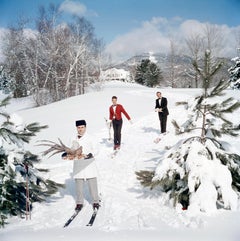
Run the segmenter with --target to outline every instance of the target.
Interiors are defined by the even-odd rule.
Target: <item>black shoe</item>
[[[77,204],[75,208],[75,211],[79,211],[83,208],[83,204]]]
[[[99,209],[100,205],[99,203],[93,203],[93,209]]]

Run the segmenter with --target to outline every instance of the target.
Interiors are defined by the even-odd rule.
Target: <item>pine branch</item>
[[[214,136],[221,137],[223,135],[235,136],[236,138],[239,134],[238,135],[239,129],[238,127],[235,127],[231,124],[227,123],[223,123],[220,129],[210,128],[209,129],[212,133]]]
[[[230,98],[225,99],[222,103],[223,106],[227,106],[231,104],[232,101],[234,101],[234,98],[232,97],[228,97]]]
[[[223,116],[221,112],[214,112],[210,111],[210,113],[212,116],[218,118],[216,119],[220,119],[224,122],[229,125],[233,125],[231,124],[233,123],[224,117]]]
[[[35,122],[30,124],[29,123],[26,127],[25,125],[25,130],[31,133],[33,134],[31,135],[35,135],[35,133],[40,131],[40,130],[48,128],[48,127],[47,125],[41,126],[40,127],[39,123]]]
[[[192,141],[196,140],[202,143],[202,139],[201,136],[194,136],[190,137],[184,140],[183,143],[184,144],[188,142],[192,142]],[[211,140],[215,145],[217,147],[221,149],[223,149],[222,144],[215,139],[210,137],[207,137],[207,136],[203,139],[207,140]]]
[[[3,139],[4,140],[8,143],[10,143],[15,144],[19,146],[20,145],[19,141],[21,140],[25,142],[28,142],[29,139],[24,135],[19,134],[21,133],[12,132],[10,129],[2,127],[1,129],[0,127],[0,135]]]
[[[238,101],[239,102],[235,102],[234,104],[227,108],[222,110],[222,112],[227,113],[231,113],[238,109],[240,106],[240,102]]]
[[[0,107],[4,107],[7,106],[10,102],[11,98],[12,97],[8,96],[7,97],[1,100],[0,103]]]
[[[232,104],[233,98],[229,98],[220,103],[219,105],[218,103],[212,105],[208,107],[208,109],[211,114],[216,116],[220,118],[224,113],[231,113],[238,109],[240,106],[240,102],[236,102]],[[228,120],[227,122],[229,122]]]
[[[199,76],[203,79],[204,79],[204,74],[203,76],[202,71],[199,67],[197,61],[193,61],[192,64],[195,70]]]
[[[213,67],[211,73],[210,71],[210,76],[214,76],[222,67],[223,66],[223,62],[222,61],[220,62],[214,66]]]
[[[226,95],[223,93],[223,89],[224,91],[230,84],[229,82],[222,79],[223,80],[220,80],[216,86],[210,91],[209,97],[220,96]]]
[[[64,184],[60,184],[48,179],[45,182],[45,184],[47,189],[44,193],[44,195],[48,196],[52,195],[58,191],[58,188],[64,188],[65,186]]]
[[[8,121],[2,123],[2,127],[0,129],[0,135],[6,142],[18,145],[18,146],[20,145],[19,141],[24,141],[22,142],[28,143],[32,137],[36,135],[35,133],[40,131],[42,129],[47,128],[47,126],[39,126],[39,124],[37,123],[33,123],[29,125],[26,126],[24,130],[20,131],[17,131],[13,130],[14,126],[14,124]]]
[[[176,121],[177,120],[172,120],[171,122],[175,128],[175,132],[177,136],[178,135],[182,133],[180,129],[180,127]]]
[[[175,105],[178,106],[183,105],[187,105],[189,103],[186,101],[178,101],[180,102],[176,102]]]
[[[139,180],[142,186],[146,187],[150,187],[150,189],[153,183],[152,182],[152,178],[154,177],[154,173],[155,172],[151,171],[142,170],[134,173],[137,175],[137,180]]]

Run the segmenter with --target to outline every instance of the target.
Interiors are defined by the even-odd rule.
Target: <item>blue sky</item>
[[[32,18],[37,14],[39,5],[47,6],[51,3],[59,4],[64,12],[65,17],[70,16],[71,13],[75,13],[85,17],[93,24],[97,37],[103,39],[106,44],[109,51],[110,52],[117,48],[120,53],[129,51],[123,47],[127,45],[127,39],[132,43],[129,45],[133,47],[133,42],[140,44],[141,37],[147,34],[152,38],[158,38],[163,37],[162,42],[166,41],[167,35],[173,32],[181,31],[182,25],[192,21],[192,25],[196,25],[206,23],[214,24],[232,30],[240,27],[240,0],[140,0],[63,0],[0,0],[0,28],[5,28],[16,21],[17,17],[21,15]],[[144,42],[138,51],[134,45],[135,53],[145,50],[150,52],[149,45],[153,45],[147,39],[143,38]],[[161,46],[162,49],[167,44]],[[133,38],[134,33],[137,35]],[[156,47],[151,50],[155,51]]]

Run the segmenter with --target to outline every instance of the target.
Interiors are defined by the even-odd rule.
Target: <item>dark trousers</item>
[[[167,115],[163,115],[162,113],[159,113],[160,127],[160,129],[161,133],[165,133],[166,132],[167,122]]]
[[[118,120],[114,119],[112,122],[114,134],[114,145],[120,145],[121,143],[121,135],[122,123],[123,123],[122,119]]]

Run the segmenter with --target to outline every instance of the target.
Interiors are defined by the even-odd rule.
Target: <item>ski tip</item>
[[[156,138],[154,141],[155,144],[159,143],[161,140],[161,138]]]

